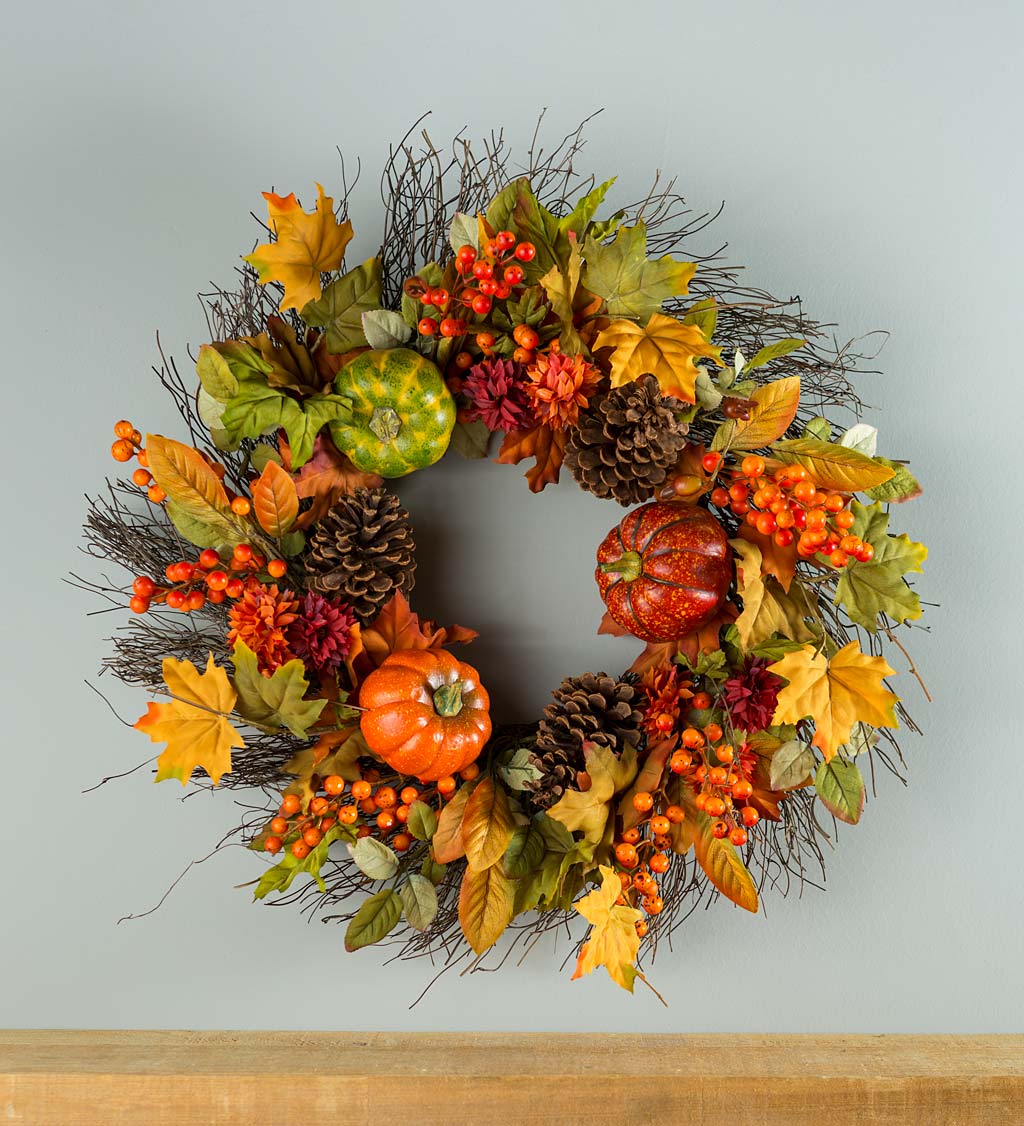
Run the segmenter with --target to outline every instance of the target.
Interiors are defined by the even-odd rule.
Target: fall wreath
[[[865,803],[864,762],[900,771],[894,728],[915,728],[889,681],[888,644],[915,670],[899,637],[922,613],[906,575],[920,570],[926,548],[889,531],[889,506],[921,491],[905,464],[880,455],[850,378],[864,362],[792,301],[745,287],[719,255],[687,252],[714,216],[691,214],[672,184],[656,183],[644,200],[610,213],[603,205],[613,185],[578,175],[579,129],[548,153],[535,141],[518,175],[500,136],[478,150],[459,137],[447,155],[406,139],[392,150],[383,178],[384,232],[379,255],[346,269],[349,186],[338,204],[319,185],[311,207],[268,191],[266,234],[238,268],[236,285],[202,295],[212,339],[193,356],[198,382],[165,357],[157,370],[189,430],[186,443],[117,422],[112,457],[135,468],[89,502],[85,551],[126,568],[127,582],[76,580],[132,613],[116,631],[106,669],[157,696],[134,726],[159,745],[155,779],[243,790],[245,814],[220,843],[243,843],[267,863],[254,883],[256,899],[296,904],[344,924],[347,949],[398,941],[400,954],[477,967],[505,934],[494,959],[557,928],[577,947],[576,977],[604,964],[614,981],[631,990],[642,963],[704,897],[720,895],[753,912],[765,887],[818,879],[835,820],[857,823]],[[486,687],[464,656],[475,632],[422,619],[409,605],[416,567],[413,525],[388,482],[427,469],[447,453],[483,458],[495,443],[500,463],[532,462],[525,478],[536,493],[567,472],[580,488],[624,507],[596,551],[596,589],[607,608],[599,632],[634,635],[644,646],[629,671],[566,676],[537,723],[493,724]]]

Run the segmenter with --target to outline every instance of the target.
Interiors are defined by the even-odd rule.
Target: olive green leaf
[[[399,864],[397,854],[390,848],[372,836],[366,836],[349,845],[349,852],[356,866],[369,878],[377,881],[389,879],[397,873]]]
[[[324,329],[327,349],[334,354],[340,354],[367,343],[362,324],[362,313],[379,308],[381,302],[382,270],[379,258],[371,258],[329,285],[318,299],[310,302],[302,308],[302,318],[306,324]]]
[[[667,255],[657,259],[647,259],[646,225],[639,221],[634,227],[621,227],[612,242],[605,244],[588,237],[582,249],[586,264],[583,274],[583,283],[588,290],[605,298],[610,316],[637,318],[645,323],[654,314],[660,312],[663,302],[670,297],[685,294],[696,269],[695,263],[681,262]]]
[[[307,700],[303,698],[309,689],[304,666],[300,660],[294,659],[277,668],[271,677],[262,676],[255,654],[242,640],[236,640],[233,651],[234,674],[232,682],[238,697],[235,710],[244,718],[260,725],[286,728],[299,738],[306,738],[308,729],[316,722],[326,704],[326,700]]]
[[[919,618],[922,613],[919,596],[907,585],[904,576],[912,572],[920,572],[927,555],[927,546],[910,540],[905,534],[895,537],[887,534],[889,516],[879,501],[867,507],[854,500],[852,505],[855,521],[848,532],[874,547],[874,558],[867,563],[851,560],[839,579],[834,600],[835,605],[842,605],[853,622],[871,631],[877,630],[879,614],[884,614],[898,623]]]
[[[432,839],[438,827],[438,819],[434,810],[423,801],[417,800],[410,805],[407,827],[412,836],[419,840],[428,841]]]
[[[287,890],[298,874],[307,874],[313,878],[322,892],[327,889],[319,872],[327,858],[330,845],[338,840],[352,840],[355,832],[349,827],[339,823],[330,828],[316,847],[309,852],[306,857],[300,860],[289,851],[285,853],[278,863],[264,872],[257,884],[254,894],[256,900],[262,899],[271,891],[282,893]]]
[[[512,878],[526,877],[539,866],[545,853],[545,843],[544,838],[536,824],[532,824],[518,827],[513,834],[503,858],[503,867],[506,875]]]
[[[866,800],[865,782],[857,766],[852,762],[846,762],[837,757],[819,765],[815,778],[815,785],[818,796],[836,818],[850,824],[856,824],[860,819]]]
[[[498,772],[505,784],[514,792],[521,792],[526,789],[528,783],[538,780],[541,776],[541,771],[533,762],[533,748],[529,746],[521,746],[515,748],[510,756],[498,764]]]
[[[773,343],[760,349],[745,365],[747,371],[761,367],[773,360],[780,358],[797,350],[807,344],[805,339],[788,338]]]
[[[408,342],[412,336],[412,330],[399,313],[389,310],[377,308],[368,310],[362,313],[361,322],[364,336],[370,347],[376,349],[385,349],[399,347]]]
[[[416,930],[423,931],[427,929],[437,914],[438,900],[434,884],[428,878],[418,874],[412,874],[398,890],[402,901],[406,922]]]
[[[479,232],[479,223],[476,216],[461,212],[456,212],[453,219],[449,237],[450,247],[457,253],[462,246],[469,245],[475,250],[479,250],[478,236]]]
[[[345,949],[350,952],[375,943],[384,938],[397,925],[401,918],[403,906],[402,897],[393,889],[386,889],[376,893],[365,900],[348,925],[345,936]]]
[[[717,324],[717,303],[713,296],[699,301],[689,308],[685,314],[680,318],[684,324],[692,324],[697,326],[708,341],[712,340]]]
[[[479,420],[468,422],[457,422],[453,429],[451,437],[451,448],[464,458],[475,460],[486,457],[491,436],[491,432],[483,422]]]
[[[867,496],[874,500],[886,503],[901,503],[915,498],[923,492],[920,484],[905,465],[881,457],[876,460],[892,469],[894,474],[889,480],[866,491]]]
[[[770,786],[772,790],[779,791],[791,790],[800,786],[809,780],[815,769],[815,759],[812,748],[807,744],[793,738],[784,743],[775,750],[771,758],[770,773]]]

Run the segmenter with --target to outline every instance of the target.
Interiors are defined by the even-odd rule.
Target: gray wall
[[[0,820],[7,875],[0,928],[0,1024],[33,1026],[605,1029],[817,1031],[1008,1031],[1021,1029],[1020,726],[1019,487],[1021,400],[1019,375],[1021,14],[1014,4],[744,2],[502,5],[492,26],[456,4],[65,3],[10,6],[0,48],[4,432],[4,702],[7,795]],[[146,741],[119,725],[87,687],[111,618],[85,618],[86,598],[58,581],[75,559],[82,495],[107,473],[111,422],[126,415],[145,428],[172,432],[175,416],[150,375],[156,328],[176,355],[204,338],[194,294],[250,246],[264,187],[310,195],[312,181],[337,182],[336,144],[365,169],[353,206],[359,249],[371,253],[377,236],[376,184],[386,144],[429,107],[436,138],[500,126],[521,142],[545,103],[553,136],[604,104],[590,134],[589,161],[601,175],[620,173],[621,199],[636,195],[655,166],[675,174],[697,208],[729,204],[716,230],[756,283],[794,294],[848,336],[888,327],[883,376],[861,382],[887,453],[911,458],[928,491],[896,521],[933,550],[920,589],[932,606],[913,649],[936,700],[929,709],[907,676],[903,686],[927,733],[906,743],[910,788],[882,776],[859,829],[844,831],[828,867],[828,891],[767,900],[756,918],[722,904],[694,917],[650,975],[672,1005],[667,1012],[642,990],[633,1000],[600,977],[572,984],[551,950],[503,973],[451,980],[406,1011],[431,974],[426,964],[381,966],[377,952],[343,955],[340,930],[248,902],[252,860],[235,850],[193,870],[155,916],[115,926],[119,916],[150,907],[188,859],[203,856],[233,816],[230,796],[182,798],[173,783],[154,787],[144,773],[83,796],[101,775],[128,769],[148,754]],[[450,464],[406,488],[430,553],[419,594],[423,604],[488,632],[479,657],[509,710],[535,714],[563,673],[623,662],[623,644],[593,635],[600,609],[588,576],[591,551],[616,514],[569,486],[533,499],[515,468]],[[140,694],[106,686],[116,707],[132,720],[144,709]]]

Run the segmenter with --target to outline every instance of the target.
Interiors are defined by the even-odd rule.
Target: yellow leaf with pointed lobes
[[[638,973],[635,964],[640,944],[640,938],[636,930],[636,924],[643,916],[640,910],[616,903],[622,892],[620,880],[612,868],[600,866],[601,886],[574,903],[575,910],[591,924],[591,930],[580,951],[573,976],[573,981],[603,965],[612,979],[623,988],[631,992]]]
[[[691,404],[695,402],[695,385],[698,372],[694,358],[707,357],[720,365],[721,349],[708,343],[698,326],[681,322],[665,314],[654,313],[644,326],[625,320],[615,320],[596,337],[593,347],[595,352],[602,348],[612,347],[610,383],[616,388],[650,373],[656,377],[663,393]]]

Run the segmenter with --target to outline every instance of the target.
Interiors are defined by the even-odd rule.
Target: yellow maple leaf
[[[770,576],[762,576],[762,553],[757,544],[741,539],[730,540],[736,556],[737,590],[744,609],[734,623],[744,650],[748,650],[777,633],[794,641],[808,641],[814,636],[803,620],[812,613],[802,587],[795,585],[787,595],[778,582]]]
[[[547,811],[548,816],[559,822],[571,832],[581,831],[587,840],[600,842],[613,810],[612,799],[632,782],[637,772],[637,755],[635,746],[628,746],[618,757],[611,749],[598,745],[589,745],[584,748],[586,771],[591,781],[590,788],[585,791],[567,789],[562,798]]]
[[[195,767],[202,767],[216,785],[223,774],[231,772],[231,748],[246,746],[239,733],[225,717],[234,707],[236,696],[224,669],[216,666],[211,652],[204,673],[200,673],[190,661],[166,657],[162,665],[164,681],[173,699],[167,704],[149,703],[146,714],[135,723],[135,728],[149,735],[153,742],[166,742],[167,747],[158,757],[156,782],[175,777],[186,785]]]
[[[611,867],[601,866],[599,870],[602,881],[601,886],[574,903],[575,910],[591,924],[589,936],[581,948],[572,980],[590,973],[600,965],[605,966],[612,980],[632,993],[635,979],[639,974],[634,965],[641,943],[635,925],[642,917],[642,911],[616,903],[622,890],[619,878]]]
[[[334,271],[341,265],[347,245],[353,234],[351,222],[338,223],[333,213],[333,198],[325,195],[322,186],[317,183],[318,199],[314,212],[308,213],[302,209],[293,193],[283,198],[270,191],[263,193],[268,205],[269,224],[276,237],[276,241],[258,246],[255,251],[243,259],[256,268],[261,284],[276,280],[285,287],[279,310],[301,309],[310,301],[318,299],[322,293],[320,273]]]
[[[899,727],[894,708],[898,696],[884,688],[883,679],[895,672],[882,657],[868,656],[862,653],[858,642],[854,641],[843,647],[830,659],[810,645],[791,653],[769,667],[770,671],[790,682],[780,691],[773,724],[796,723],[807,717],[813,717],[816,730],[812,742],[821,749],[827,761],[832,759],[839,747],[849,742],[854,725],[861,721],[875,727]]]
[[[697,325],[683,323],[670,316],[654,312],[645,326],[626,320],[615,320],[597,336],[593,346],[594,351],[607,347],[612,347],[610,380],[613,387],[618,387],[650,373],[656,377],[663,393],[690,403],[695,403],[695,383],[698,372],[694,357],[707,357],[720,365],[721,348],[709,344]]]

